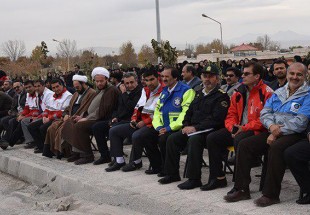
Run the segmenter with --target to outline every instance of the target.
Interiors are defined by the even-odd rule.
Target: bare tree
[[[74,40],[65,39],[61,41],[58,41],[54,39],[53,40],[59,43],[57,47],[57,49],[59,53],[62,57],[72,57],[76,55],[77,53],[77,48],[76,41]]]
[[[76,41],[74,40],[72,41],[68,39],[65,39],[61,41],[59,41],[55,39],[52,40],[59,43],[58,44],[57,49],[60,55],[60,56],[68,58],[67,59],[67,71],[71,70],[70,69],[70,58],[75,56],[77,53],[77,48]]]
[[[11,40],[8,41],[3,43],[2,45],[2,49],[3,53],[11,59],[11,61],[15,61],[20,57],[24,55],[26,51],[25,44],[23,41]]]
[[[265,35],[257,37],[257,43],[261,44],[263,48],[263,50],[267,50],[271,44],[271,39],[269,35],[265,34]]]

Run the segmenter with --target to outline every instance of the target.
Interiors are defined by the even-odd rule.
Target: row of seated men
[[[309,87],[306,79],[307,69],[302,63],[294,63],[279,72],[285,75],[288,82],[274,92],[262,81],[263,68],[259,63],[249,62],[244,67],[242,84],[229,96],[219,85],[220,80],[218,68],[213,65],[204,68],[201,75],[201,84],[194,91],[189,84],[178,81],[178,71],[172,67],[166,67],[161,74],[162,83],[158,82],[158,72],[146,71],[143,75],[147,87],[142,88],[138,85],[135,73],[125,73],[123,79],[124,83],[117,88],[108,82],[110,72],[99,66],[91,72],[97,88],[97,92],[87,86],[87,76],[75,75],[72,81],[77,92],[72,96],[56,79],[52,83],[52,96],[45,100],[39,88],[46,90],[42,84],[35,82],[38,95],[37,106],[31,104],[31,99],[35,97],[29,90],[33,85],[25,83],[25,87],[28,92],[25,107],[16,119],[14,133],[20,126],[26,143],[37,146],[36,152],[43,152],[43,155],[51,158],[56,155],[61,157],[68,143],[73,150],[67,161],[78,165],[92,162],[96,165],[109,163],[106,172],[121,170],[125,172],[134,171],[142,167],[142,154],[144,148],[152,167],[144,172],[148,174],[157,174],[159,184],[168,184],[181,180],[179,172],[180,152],[187,148],[187,165],[186,176],[188,180],[178,185],[178,189],[185,190],[197,188],[206,191],[228,186],[222,166],[223,157],[227,154],[227,146],[234,146],[236,150],[235,182],[233,187],[224,198],[228,202],[233,202],[250,199],[251,168],[259,156],[268,153],[267,171],[261,198],[255,200],[255,204],[263,207],[278,203],[281,189],[281,182],[285,172],[286,164],[290,168],[303,194],[296,202],[300,204],[310,204],[310,172],[307,164],[310,159],[310,147],[307,127],[310,116],[310,102]],[[201,182],[201,168],[204,148],[208,148],[210,171],[208,183],[203,186]],[[131,139],[132,147],[129,162],[126,164],[123,154],[123,141],[127,138]],[[90,137],[93,133],[101,156],[95,162]],[[15,144],[13,140],[3,139],[0,146],[4,149]],[[107,136],[110,140],[110,149],[107,144]]]

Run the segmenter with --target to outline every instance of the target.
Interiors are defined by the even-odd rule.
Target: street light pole
[[[66,52],[67,56],[67,72],[69,72],[70,67],[70,63],[69,54],[67,53]],[[58,44],[63,44],[65,46],[67,45],[63,42],[59,41],[55,39],[51,39],[54,41],[60,43]]]
[[[159,0],[155,0],[156,8],[156,18],[157,34],[157,41],[161,46],[161,37],[160,24],[160,20],[159,5]],[[158,59],[158,64],[159,64],[161,60],[159,56]]]
[[[223,46],[222,31],[222,27],[221,22],[218,21],[204,14],[202,14],[202,17],[204,17],[212,20],[216,22],[220,25],[221,40],[221,53],[223,56]]]

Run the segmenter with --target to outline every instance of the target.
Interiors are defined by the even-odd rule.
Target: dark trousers
[[[132,148],[130,157],[130,161],[134,161],[139,159],[142,157],[143,149],[144,147],[147,155],[149,159],[152,169],[156,170],[160,169],[162,164],[161,159],[161,155],[157,144],[158,138],[158,132],[152,127],[150,128],[146,126],[143,127],[135,131],[132,135]]]
[[[237,149],[240,141],[246,138],[254,135],[254,131],[248,131],[239,133],[234,139],[231,134],[225,127],[221,129],[213,132],[208,135],[207,140],[207,147],[208,151],[209,159],[210,170],[209,181],[218,177],[222,177],[226,175],[223,171],[223,165],[222,163],[225,156],[227,156],[227,147],[230,146],[234,146],[235,149]]]
[[[109,131],[110,145],[110,153],[111,157],[122,157],[123,155],[123,142],[126,138],[130,138],[131,139],[132,134],[137,130],[133,128],[130,125],[130,123],[124,123],[126,124],[121,124],[113,126]]]
[[[169,175],[179,175],[179,169],[180,153],[188,144],[187,166],[186,177],[190,179],[201,179],[201,173],[202,161],[203,151],[206,145],[206,134],[199,134],[188,137],[186,134],[182,134],[181,130],[174,133],[169,136],[167,140],[166,153],[166,160],[164,166],[164,172]]]
[[[164,171],[164,167],[166,156],[166,144],[168,137],[172,134],[176,132],[171,131],[170,132],[166,132],[165,134],[158,136],[158,145],[160,150],[161,156],[161,163],[162,163],[161,167],[162,171]],[[150,158],[150,162],[154,162],[156,161],[151,161],[151,160]]]
[[[96,140],[97,146],[100,153],[102,157],[106,157],[108,154],[109,149],[107,143],[107,138],[109,131],[110,127],[108,119],[107,121],[103,121],[97,122],[92,126],[92,132]]]
[[[267,170],[262,193],[266,196],[270,198],[279,198],[281,188],[281,184],[285,171],[286,166],[284,158],[284,153],[285,149],[294,144],[303,138],[303,135],[299,134],[294,134],[290,135],[282,136],[277,139],[269,146],[266,142],[270,132],[264,132],[257,135],[246,138],[240,141],[239,144],[236,162],[235,181],[235,188],[242,190],[249,190],[249,185],[251,181],[250,173],[251,169],[251,165],[255,160],[259,156],[264,155],[268,149],[268,157]]]
[[[308,140],[303,140],[286,149],[284,153],[284,156],[286,163],[290,169],[293,175],[301,189],[302,194],[303,193],[310,193],[310,172],[309,168],[310,154],[310,144]]]
[[[45,139],[48,127],[52,124],[52,121],[46,122],[48,123],[43,123],[43,120],[41,119],[36,121],[35,121],[31,123],[28,125],[28,129],[33,138],[36,145],[40,150],[43,150],[44,144]]]
[[[8,129],[9,125],[9,120],[13,118],[17,118],[13,116],[4,116],[6,117],[2,117],[0,120],[0,133],[4,130],[6,131]]]
[[[21,125],[21,123],[17,121],[16,120],[15,116],[14,118],[7,118],[3,123],[4,127],[6,130],[6,132],[3,138],[4,139],[9,142],[10,146],[14,146],[14,145],[23,135]]]

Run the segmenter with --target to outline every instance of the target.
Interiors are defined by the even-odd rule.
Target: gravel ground
[[[54,194],[48,186],[40,187],[24,182],[4,173],[0,172],[0,215],[64,215],[74,215],[91,214],[98,215],[121,214],[139,214],[139,213],[118,207],[90,202],[79,199],[72,195],[59,198]]]

